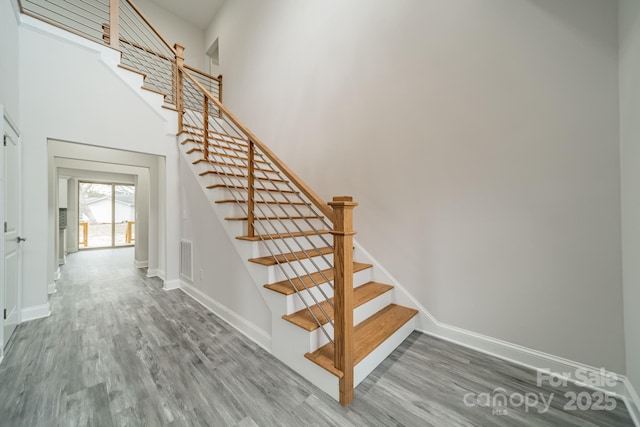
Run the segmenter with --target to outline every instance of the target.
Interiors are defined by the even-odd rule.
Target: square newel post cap
[[[176,52],[176,57],[179,59],[184,59],[184,53],[185,47],[179,43],[175,43],[174,46],[174,48]]]
[[[328,203],[331,207],[336,208],[353,208],[359,205],[358,204],[358,203],[353,201],[353,198],[350,196],[335,196],[332,201]]]

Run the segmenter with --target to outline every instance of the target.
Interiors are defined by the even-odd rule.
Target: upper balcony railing
[[[164,95],[166,104],[176,105],[177,86],[176,50],[144,16],[135,4],[128,0],[20,0],[21,12],[78,35],[111,47],[121,52],[121,65],[137,71],[145,76],[144,87],[151,89]],[[219,97],[221,93],[222,82],[221,76],[215,77],[185,65],[211,93]]]

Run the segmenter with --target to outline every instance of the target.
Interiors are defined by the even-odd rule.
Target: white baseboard
[[[215,314],[231,326],[263,348],[271,354],[271,336],[248,321],[236,313],[230,310],[210,297],[194,287],[182,281],[180,289],[196,301]]]
[[[57,288],[56,283],[55,281],[48,285],[48,293],[49,295],[53,294],[57,292]]]
[[[176,280],[172,280],[164,281],[163,290],[169,291],[171,290],[180,289],[181,287],[181,281],[177,279]]]
[[[21,311],[21,321],[24,322],[44,318],[48,317],[51,313],[50,310],[50,306],[48,302],[45,304],[24,308]]]
[[[143,261],[134,260],[134,264],[136,268],[147,268],[148,266],[148,260],[141,260]]]
[[[487,336],[440,322],[422,305],[375,259],[358,242],[354,242],[357,251],[373,265],[377,272],[386,277],[382,280],[395,285],[397,303],[415,308],[420,312],[416,329],[421,332],[489,355],[536,371],[543,370],[549,370],[552,376],[565,378],[572,383],[574,379],[565,374],[574,375],[578,370],[587,374],[589,378],[597,378],[596,383],[604,385],[600,387],[588,387],[614,396],[627,401],[629,394],[627,385],[628,381],[625,376],[610,372],[567,359]],[[606,378],[616,378],[615,385],[607,385]]]

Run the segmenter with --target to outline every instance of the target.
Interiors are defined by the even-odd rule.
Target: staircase
[[[110,0],[108,9],[87,22],[104,22],[85,36],[94,41],[108,45],[121,52],[120,74],[132,73],[142,78],[142,88],[156,96],[163,96],[163,109],[178,112],[177,138],[182,155],[243,262],[272,313],[272,354],[344,405],[351,403],[355,387],[415,329],[416,309],[398,305],[400,298],[392,285],[384,283],[388,279],[368,255],[353,242],[352,213],[357,204],[349,197],[336,197],[327,204],[253,134],[221,103],[222,76],[214,77],[184,65],[183,46],[176,44],[172,47],[129,0]],[[22,12],[79,34],[80,29],[66,26],[86,18],[86,10],[74,19],[62,19],[54,14],[43,15],[34,5],[37,0],[23,0]]]
[[[272,311],[272,353],[281,360],[336,399],[341,400],[339,391],[344,372],[336,367],[334,335],[335,321],[335,245],[331,236],[333,226],[277,166],[265,156],[255,154],[254,184],[255,188],[254,205],[253,232],[249,229],[249,174],[250,140],[237,136],[224,119],[209,115],[206,143],[202,123],[198,124],[198,112],[185,111],[183,120],[187,123],[179,134],[181,151],[219,219],[225,223],[225,229]],[[394,286],[376,281],[377,272],[366,255],[350,247],[351,261],[353,326],[352,337],[353,388],[357,385],[415,329],[414,318],[419,311],[396,304]]]

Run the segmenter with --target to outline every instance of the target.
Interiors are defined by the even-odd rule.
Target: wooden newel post
[[[176,93],[176,97],[175,101],[178,112],[178,133],[182,132],[183,128],[183,110],[184,112],[183,104],[184,100],[183,95],[183,83],[182,68],[184,65],[184,46],[178,43],[174,43],[174,48],[176,52],[176,71],[175,76],[176,80],[174,85]]]
[[[354,392],[354,354],[353,331],[353,234],[353,210],[358,204],[349,196],[334,197],[329,204],[334,210],[334,229],[332,233],[334,237],[334,342],[335,346],[334,355],[334,366],[344,374],[339,383],[339,396],[341,405],[347,405],[353,400]]]
[[[119,0],[110,0],[109,3],[110,4],[109,11],[109,24],[107,30],[109,34],[108,40],[104,40],[109,44],[109,46],[115,49],[119,49]]]
[[[248,158],[248,173],[247,196],[247,212],[248,216],[247,221],[247,237],[255,237],[255,224],[254,226],[255,218],[255,179],[254,174],[255,176],[255,145],[253,141],[249,139]]]
[[[221,104],[223,100],[222,96],[223,90],[223,76],[221,73],[218,77],[219,90],[218,91],[218,99]]]

